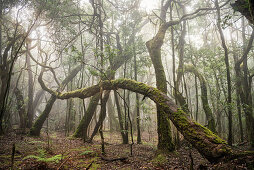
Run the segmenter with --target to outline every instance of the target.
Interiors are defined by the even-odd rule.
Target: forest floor
[[[143,142],[143,144],[133,144],[133,156],[130,155],[130,145],[119,144],[121,143],[120,135],[116,134],[104,133],[106,146],[105,144],[106,155],[101,157],[101,148],[99,136],[96,136],[93,143],[83,143],[83,141],[79,139],[67,138],[61,133],[51,133],[49,136],[44,133],[40,137],[36,138],[22,135],[16,135],[9,132],[8,136],[0,136],[0,169],[10,169],[12,163],[11,159],[13,144],[15,144],[14,169],[92,169],[190,169],[191,163],[193,161],[193,169],[247,169],[246,164],[238,160],[234,160],[225,164],[221,163],[216,165],[212,165],[199,154],[195,149],[188,147],[186,143],[180,148],[173,153],[165,155],[159,154],[156,155],[156,140],[152,140],[151,142]],[[112,161],[116,158],[124,158],[125,160]]]

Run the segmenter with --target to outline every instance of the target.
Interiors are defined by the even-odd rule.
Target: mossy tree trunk
[[[46,105],[44,110],[41,114],[37,119],[30,130],[30,135],[33,136],[40,136],[40,132],[44,123],[46,120],[52,108],[54,103],[56,100],[56,96],[52,95],[51,96]]]
[[[167,82],[164,69],[161,58],[161,50],[166,32],[169,27],[170,26],[164,23],[160,26],[160,27],[155,37],[147,42],[146,43],[147,48],[153,64],[155,70],[156,80],[156,84],[157,88],[166,94],[167,94]],[[172,140],[171,129],[167,119],[165,119],[165,114],[162,108],[158,104],[156,105],[157,109],[157,122],[158,142],[158,150],[165,151],[172,151],[176,148],[175,147]]]
[[[109,94],[109,98],[107,104],[107,110],[109,118],[110,126],[110,130],[111,132],[115,131],[119,129],[118,122],[115,115],[115,111],[114,107],[115,108],[113,104],[111,96]]]
[[[25,115],[25,104],[23,95],[21,91],[17,88],[14,89],[14,95],[15,93],[17,103],[17,107],[16,107],[18,111],[20,123],[20,126],[19,126],[22,131],[23,134],[24,131],[26,126]]]
[[[88,137],[87,133],[89,125],[92,119],[97,107],[100,97],[100,96],[101,95],[97,94],[93,96],[90,100],[88,107],[84,116],[81,120],[73,136],[77,138],[83,138],[85,142],[88,138]]]
[[[34,83],[32,71],[30,56],[29,55],[27,50],[26,55],[27,70],[28,74],[28,96],[27,113],[27,119],[28,117],[27,126],[29,128],[33,127],[32,126],[35,113],[34,112],[33,102],[34,94]],[[31,41],[29,40],[25,41],[27,42],[27,49],[28,51],[31,47]]]
[[[239,59],[236,54],[235,56],[235,66],[235,70],[237,79],[236,80],[236,84],[237,92],[240,97],[241,102],[246,119],[246,127],[248,139],[251,143],[251,147],[254,148],[254,131],[251,129],[254,129],[254,118],[253,113],[251,89],[252,89],[252,77],[249,73],[247,60],[249,52],[250,52],[254,38],[254,29],[248,42],[249,43],[244,46],[246,46],[243,53],[241,58]],[[243,39],[245,39],[245,35],[243,35]],[[241,63],[242,65],[244,67],[241,67]]]
[[[204,113],[205,111],[207,122],[208,120],[208,127],[212,132],[216,133],[216,129],[215,120],[214,116],[208,102],[207,91],[207,84],[204,78],[198,71],[194,66],[190,65],[184,65],[183,68],[183,72],[185,73],[189,72],[194,74],[199,80],[201,88],[201,97]]]
[[[128,144],[129,140],[128,139],[128,129],[125,128],[128,128],[124,126],[124,120],[120,104],[117,92],[114,89],[114,95],[117,108],[118,117],[119,121],[120,132],[122,137],[123,143],[124,144]]]
[[[56,97],[53,95],[52,94],[46,105],[44,110],[41,114],[37,119],[30,130],[30,135],[33,136],[39,136],[40,134],[40,132],[45,121],[49,115],[55,101],[56,101]],[[81,66],[82,65],[78,66],[70,72],[68,76],[65,78],[61,84],[61,85],[62,86],[57,89],[60,90],[74,78],[81,69],[83,67]],[[42,82],[42,78],[43,72],[40,73],[38,80],[40,82]]]
[[[110,92],[111,91],[106,91],[104,94],[104,96],[101,102],[101,109],[99,119],[94,129],[89,141],[92,141],[94,137],[97,133],[101,125],[105,119],[106,117],[106,105],[109,98]]]
[[[133,80],[123,79],[117,79],[119,80],[105,81],[101,82],[99,85],[95,85],[87,88],[79,89],[74,91],[63,93],[56,92],[52,90],[47,88],[43,82],[40,83],[42,87],[53,95],[60,99],[77,98],[86,98],[94,95],[100,92],[100,88],[103,87],[104,90],[113,90],[119,88],[130,90],[144,95],[148,97],[156,103],[164,112],[164,118],[167,120],[171,120],[178,130],[182,133],[186,140],[190,142],[203,156],[211,162],[217,162],[224,158],[226,159],[234,156],[233,152],[229,145],[223,140],[216,135],[208,129],[190,119],[187,113],[180,109],[178,107],[166,94],[155,88],[142,83],[137,82]]]

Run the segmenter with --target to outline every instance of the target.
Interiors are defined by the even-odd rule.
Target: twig
[[[15,150],[15,143],[13,143],[12,150],[11,163],[11,170],[13,170],[14,164]]]
[[[71,154],[66,160],[61,163],[61,165],[56,169],[58,170],[64,165],[71,156]]]
[[[127,157],[113,158],[112,159],[101,156],[101,159],[109,162],[118,161],[118,160],[123,161],[129,158]]]
[[[92,165],[94,161],[92,161],[88,166],[86,169],[86,170],[90,169],[90,168]]]

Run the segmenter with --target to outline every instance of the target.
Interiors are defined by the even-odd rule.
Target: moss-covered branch
[[[166,95],[159,90],[155,88],[142,83],[127,79],[117,79],[119,80],[105,81],[101,82],[101,86],[102,86],[104,90],[112,90],[120,88],[130,90],[144,95],[148,97],[153,100],[156,104],[161,106],[166,114],[165,116],[172,121],[179,131],[184,135],[185,139],[189,141],[203,156],[211,162],[215,162],[220,161],[222,158],[227,157],[225,158],[231,157],[233,153],[231,148],[227,144],[227,143],[212,132],[208,129],[190,119],[186,113],[178,108],[176,104]],[[100,92],[100,85],[95,85],[90,87],[64,93],[60,93],[49,91],[59,99],[66,99],[74,97],[81,98],[86,98],[94,95]]]

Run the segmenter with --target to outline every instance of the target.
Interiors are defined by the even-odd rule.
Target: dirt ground
[[[191,169],[191,163],[194,169],[247,169],[246,160],[236,160],[226,163],[221,163],[216,165],[212,165],[201,156],[196,150],[192,148],[186,143],[174,152],[166,155],[162,154],[156,154],[156,140],[144,140],[142,144],[133,144],[133,155],[130,154],[130,145],[125,145],[121,144],[121,139],[119,134],[114,134],[104,133],[106,146],[105,144],[106,155],[102,156],[101,153],[100,137],[96,136],[93,143],[83,143],[83,141],[79,139],[74,139],[70,137],[66,138],[62,133],[52,133],[48,136],[44,133],[38,138],[21,135],[17,135],[13,133],[9,133],[8,136],[0,136],[0,169],[10,169],[12,164],[11,158],[13,146],[15,143],[15,152],[13,164],[13,169]],[[249,170],[253,165],[253,159],[251,164],[249,164]],[[112,160],[121,158],[123,160]]]

